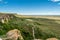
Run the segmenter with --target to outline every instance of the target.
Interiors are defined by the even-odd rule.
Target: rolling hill
[[[0,22],[0,35],[5,35],[9,30],[12,30],[12,29],[17,29],[21,31],[22,35],[23,36],[24,40],[33,40],[33,32],[32,32],[32,27],[34,27],[35,37],[36,39],[44,39],[44,40],[48,38],[56,37],[57,38],[60,39],[60,20],[58,20],[60,17],[53,16],[52,18],[51,16],[44,17],[44,16],[39,16],[39,17],[37,17],[35,16],[33,17],[31,16],[31,17],[27,16],[25,17],[25,16],[22,16],[20,17],[17,14],[8,14],[8,16],[9,16],[10,20],[8,20],[8,23],[2,23]],[[0,14],[0,15],[7,15],[7,14]],[[13,16],[13,18],[10,18],[11,16]],[[58,19],[54,19],[54,18],[58,18]],[[10,15],[10,16],[9,15]]]

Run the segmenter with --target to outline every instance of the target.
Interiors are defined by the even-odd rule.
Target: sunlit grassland
[[[15,29],[19,29],[21,31],[22,35],[23,36],[25,40],[32,40],[33,39],[32,32],[32,27],[36,26],[35,27],[34,31],[35,29],[35,38],[40,39],[45,39],[53,37],[59,38],[60,39],[60,19],[58,18],[60,18],[60,17],[56,17],[57,16],[53,17],[47,16],[48,17],[41,16],[37,17],[35,16],[31,17],[33,16],[29,17],[31,16],[26,17],[28,16],[22,17],[24,16],[17,17],[19,16],[14,15],[14,18],[10,20],[9,21],[7,24],[4,24],[0,23],[0,35],[4,35],[10,30]],[[32,20],[32,22],[28,21],[27,22],[27,18],[28,20]],[[32,26],[32,24],[33,24],[33,25]],[[58,19],[59,19],[59,20],[58,20]]]

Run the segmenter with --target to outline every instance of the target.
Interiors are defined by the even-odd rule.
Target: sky
[[[7,13],[15,13],[25,15],[60,15],[60,0],[0,0],[0,12]]]

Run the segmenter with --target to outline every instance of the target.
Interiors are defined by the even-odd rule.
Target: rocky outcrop
[[[59,40],[56,38],[47,38],[49,39],[45,39],[48,40]]]
[[[6,23],[11,19],[9,18],[13,18],[14,17],[10,15],[12,14],[2,14],[4,15],[0,15],[0,22],[2,23]]]
[[[0,40],[2,40],[2,38],[0,38]]]
[[[19,37],[19,40],[24,40],[22,36],[20,31],[16,29],[8,31],[6,35],[9,40],[11,39],[12,40],[17,40]]]

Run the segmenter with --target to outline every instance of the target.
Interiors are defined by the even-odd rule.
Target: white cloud
[[[60,0],[48,0],[54,2],[59,2]]]
[[[0,3],[3,4],[7,4],[9,2],[2,0],[0,0]]]
[[[60,4],[60,0],[47,0],[50,1],[57,3],[59,6]]]
[[[1,1],[3,0],[0,0]]]

